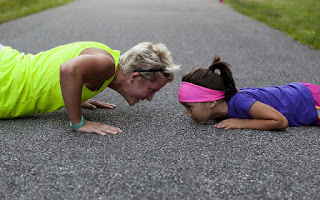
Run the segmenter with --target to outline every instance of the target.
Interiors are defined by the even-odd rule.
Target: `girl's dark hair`
[[[195,68],[183,76],[182,81],[184,82],[188,82],[204,87],[214,90],[217,90],[224,91],[225,95],[225,100],[228,101],[234,96],[237,92],[236,86],[230,69],[230,65],[224,61],[220,60],[220,56],[215,56],[211,65],[209,68]],[[221,72],[219,74],[215,72],[216,68],[217,69]]]

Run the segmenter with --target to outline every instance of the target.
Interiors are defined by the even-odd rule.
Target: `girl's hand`
[[[75,131],[80,132],[94,133],[105,136],[105,135],[110,134],[116,135],[122,132],[123,131],[119,128],[111,126],[96,122],[89,121],[85,121],[85,125],[80,128],[75,130]]]
[[[223,128],[227,130],[232,129],[241,129],[245,128],[243,122],[244,121],[240,119],[230,118],[225,120],[224,120],[220,122],[213,126],[216,128]]]
[[[103,108],[112,109],[116,107],[116,105],[103,102],[98,101],[96,100],[90,99],[86,101],[81,104],[82,107],[87,108],[94,110],[96,110],[98,108]]]

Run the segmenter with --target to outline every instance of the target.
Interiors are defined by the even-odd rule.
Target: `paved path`
[[[283,131],[225,130],[214,130],[212,121],[207,125],[199,126],[186,117],[184,109],[177,101],[177,91],[182,74],[195,66],[208,66],[216,53],[231,64],[238,87],[251,86],[266,86],[272,84],[283,84],[295,81],[305,81],[320,84],[320,53],[305,46],[278,31],[268,27],[236,12],[215,0],[165,0],[157,1],[141,0],[111,1],[99,0],[76,0],[70,4],[0,25],[0,42],[28,53],[34,53],[65,43],[82,40],[92,40],[102,42],[123,52],[139,42],[148,41],[165,43],[172,52],[175,62],[181,64],[182,68],[174,82],[168,85],[154,97],[153,102],[143,102],[131,108],[118,94],[108,90],[96,98],[119,105],[115,110],[82,111],[86,118],[117,126],[125,130],[121,135],[104,137],[96,135],[74,133],[68,129],[68,119],[64,109],[53,113],[12,120],[0,120],[0,199],[256,199],[320,199],[320,132],[318,127],[291,127]]]

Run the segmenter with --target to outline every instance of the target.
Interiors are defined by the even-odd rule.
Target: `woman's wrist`
[[[81,120],[77,125],[73,125],[71,121],[70,123],[70,127],[75,130],[80,128],[85,125],[85,120],[83,116],[81,114]]]

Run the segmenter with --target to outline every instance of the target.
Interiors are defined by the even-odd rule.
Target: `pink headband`
[[[181,82],[181,83],[178,94],[178,98],[180,102],[188,102],[192,103],[199,102],[209,102],[221,99],[223,99],[225,96],[223,91],[214,90],[200,86],[187,82]]]

